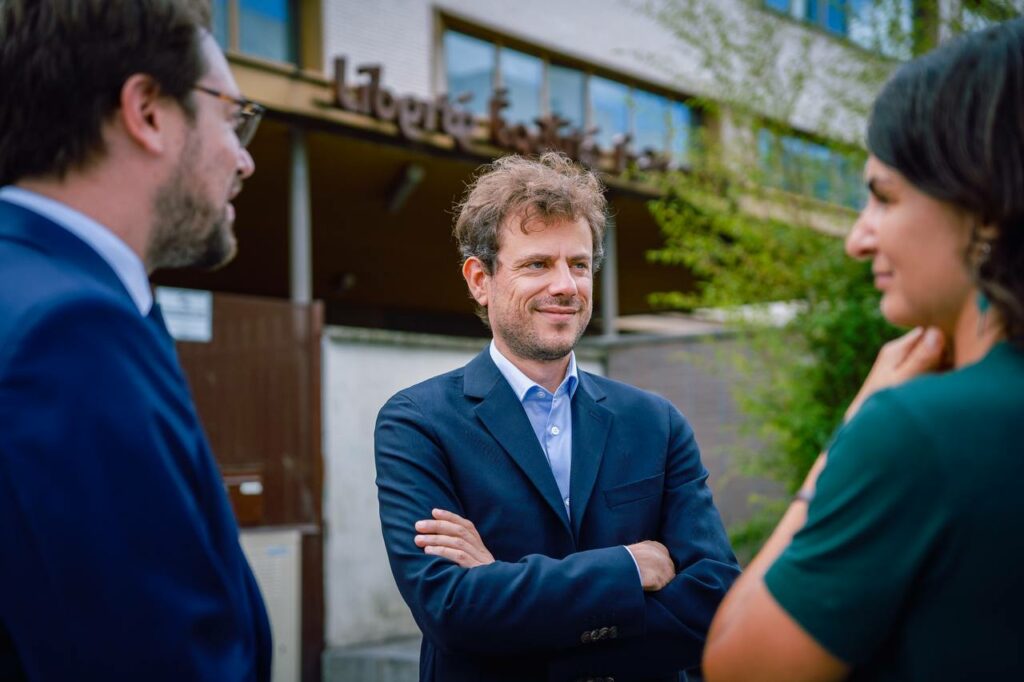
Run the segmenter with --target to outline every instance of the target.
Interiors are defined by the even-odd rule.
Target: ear
[[[490,277],[482,261],[475,257],[468,257],[464,263],[462,269],[462,273],[471,294],[474,299],[480,306],[488,306],[488,286]]]
[[[117,113],[121,126],[128,137],[135,145],[152,154],[161,154],[170,147],[169,137],[172,133],[171,121],[174,114],[183,117],[184,113],[172,99],[163,95],[159,85],[151,76],[143,74],[133,74],[123,84],[120,95],[120,109]],[[179,110],[173,113],[172,108]]]

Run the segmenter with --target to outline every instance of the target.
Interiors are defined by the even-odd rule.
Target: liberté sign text
[[[356,74],[362,77],[361,82],[350,84],[347,79],[346,57],[337,57],[334,62],[333,98],[331,104],[337,108],[395,124],[402,137],[411,140],[419,140],[426,134],[443,134],[451,137],[459,149],[472,152],[477,124],[474,114],[462,107],[473,96],[468,93],[456,97],[455,102],[445,93],[430,99],[408,95],[398,96],[390,89],[382,85],[383,69],[380,65],[362,65],[356,68]],[[662,153],[647,149],[642,155],[634,153],[630,147],[631,135],[621,135],[611,150],[601,149],[594,140],[598,128],[584,130],[568,127],[570,122],[553,114],[536,118],[533,127],[521,122],[509,123],[502,114],[510,105],[506,88],[496,88],[488,102],[487,141],[498,148],[523,155],[537,154],[550,150],[561,151],[571,158],[591,167],[602,167],[602,160],[610,156],[610,172],[620,173],[633,163],[643,170],[663,171],[670,167],[670,159]]]

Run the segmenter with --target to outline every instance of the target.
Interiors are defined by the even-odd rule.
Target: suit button
[[[617,627],[612,625],[609,629],[609,634],[610,638],[614,639],[617,638],[618,633],[617,631]]]
[[[607,639],[610,631],[608,627],[601,627],[598,633],[598,639]]]
[[[581,642],[585,644],[590,642],[592,638],[592,633],[588,631],[581,634]]]

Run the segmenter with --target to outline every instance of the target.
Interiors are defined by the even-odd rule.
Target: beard
[[[557,305],[568,306],[577,305],[579,309],[576,329],[571,339],[566,338],[546,340],[541,338],[529,320],[517,315],[510,319],[506,317],[494,320],[494,334],[501,337],[512,353],[523,359],[546,362],[562,359],[570,353],[583,334],[590,320],[591,310],[575,299],[559,299],[554,301]],[[538,307],[544,302],[539,302],[530,308]]]
[[[197,185],[202,174],[197,171],[198,146],[196,136],[190,135],[182,154],[180,162],[169,180],[157,190],[154,200],[155,222],[146,253],[146,264],[149,271],[165,268],[195,267],[208,270],[217,268],[233,260],[237,247],[226,205],[219,205],[205,196]]]

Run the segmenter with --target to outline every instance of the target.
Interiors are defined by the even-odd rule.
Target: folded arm
[[[415,527],[417,534],[413,542],[427,554],[445,557],[463,568],[473,568],[494,563],[494,557],[487,548],[472,521],[447,510],[433,509],[431,519],[417,520]],[[667,585],[676,575],[675,567],[666,547],[657,541],[644,541],[626,546],[637,567],[639,580],[644,591],[658,591]]]
[[[674,563],[675,577],[661,590],[644,592],[644,629],[640,636],[598,642],[596,646],[561,652],[550,661],[549,669],[552,679],[574,679],[580,677],[603,677],[650,678],[666,676],[698,666],[710,623],[723,597],[740,572],[706,482],[708,474],[700,460],[699,450],[692,431],[679,412],[666,402],[665,407],[669,434],[659,536],[658,540],[666,546]]]
[[[662,539],[672,560],[660,582],[671,578],[661,591],[642,592],[636,565],[622,546],[578,552],[559,560],[534,554],[515,562],[494,561],[469,524],[454,529],[463,513],[442,448],[418,405],[401,394],[384,407],[376,424],[378,484],[385,541],[397,583],[425,634],[444,647],[482,653],[513,653],[538,650],[557,651],[566,670],[577,671],[603,655],[609,666],[621,664],[647,668],[646,655],[658,670],[677,670],[696,665],[711,616],[738,570],[705,482],[706,477],[692,433],[676,410],[669,415],[671,437],[663,502]],[[615,630],[598,641],[582,636],[612,624]],[[638,551],[642,575],[649,557]],[[456,517],[432,513],[436,509],[452,512]]]
[[[636,567],[628,552],[621,546],[577,552],[561,559],[531,553],[518,561],[494,561],[471,569],[460,566],[442,555],[425,553],[415,542],[415,523],[431,518],[431,509],[443,509],[465,516],[453,485],[446,458],[421,409],[401,393],[381,409],[376,428],[377,482],[384,538],[396,583],[423,632],[441,648],[485,654],[551,651],[579,645],[584,633],[614,624],[620,637],[640,634],[644,627],[644,599]]]

